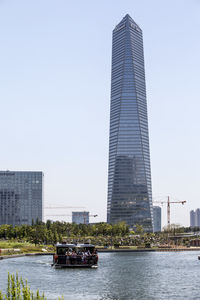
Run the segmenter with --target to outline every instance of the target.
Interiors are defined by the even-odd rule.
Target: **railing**
[[[90,255],[86,256],[80,255],[72,256],[74,255],[59,255],[54,263],[64,265],[82,265],[86,264],[90,265],[97,264],[98,260],[98,256],[96,255]]]

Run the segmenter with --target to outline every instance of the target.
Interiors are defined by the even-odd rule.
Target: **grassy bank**
[[[53,246],[43,245],[36,245],[28,242],[24,242],[8,240],[4,240],[0,241],[0,250],[1,248],[0,255],[3,255],[16,254],[29,253],[46,252],[50,252],[54,251],[54,247]]]

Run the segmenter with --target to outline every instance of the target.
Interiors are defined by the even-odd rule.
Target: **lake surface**
[[[16,258],[0,261],[0,289],[5,291],[7,280],[7,272],[14,273],[17,271],[20,276],[27,280],[32,290],[40,289],[40,292],[44,291],[45,295],[48,299],[58,299],[59,296],[63,295],[65,300],[83,300],[119,300],[166,299],[170,300],[175,299],[200,299],[200,262],[197,258],[200,252],[177,252],[119,253],[99,253],[99,269],[55,269],[50,266],[52,260],[52,256],[41,256]]]

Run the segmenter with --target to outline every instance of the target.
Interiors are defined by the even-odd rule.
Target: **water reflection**
[[[150,259],[151,253],[134,253],[134,264],[133,261],[133,257],[132,253],[117,253],[113,254],[109,254],[112,256],[111,262],[114,259],[116,263],[114,269],[112,263],[107,262],[106,272],[106,276],[104,278],[105,292],[100,299],[102,300],[107,299],[143,299],[149,299],[149,288],[151,284],[151,269],[156,267],[155,266],[154,260]],[[105,258],[109,261],[109,257]]]

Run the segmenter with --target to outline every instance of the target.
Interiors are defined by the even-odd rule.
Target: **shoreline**
[[[8,259],[11,258],[15,258],[29,256],[39,256],[50,255],[54,255],[54,252],[40,252],[36,253],[24,253],[18,254],[4,255],[0,255],[0,260]]]
[[[146,249],[107,249],[97,248],[97,251],[100,253],[123,253],[123,252],[127,253],[136,252],[134,253],[145,252],[174,252],[193,251],[200,251],[200,247],[195,247],[197,248],[170,248]],[[37,253],[30,253],[7,255],[0,255],[0,261],[5,259],[22,257],[31,256],[48,256],[56,254],[53,252],[39,252]]]
[[[152,248],[146,249],[105,249],[97,248],[98,252],[101,253],[107,253],[128,252],[174,252],[191,251],[200,251],[200,247],[195,247],[197,248],[164,248],[150,249]]]

